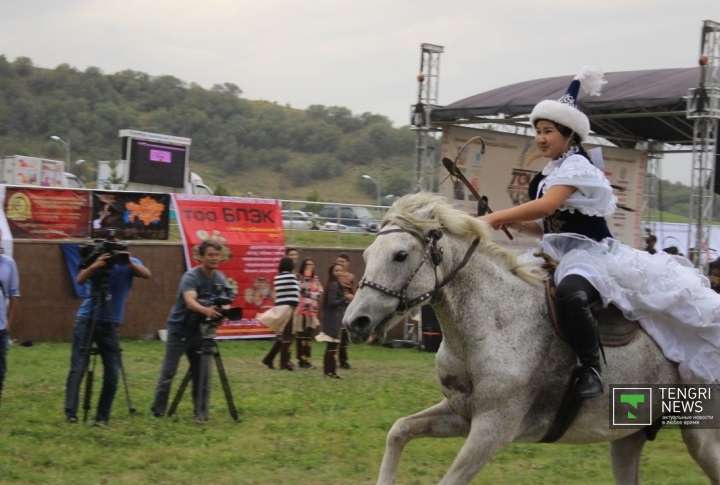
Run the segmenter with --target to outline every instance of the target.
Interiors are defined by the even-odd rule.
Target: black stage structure
[[[670,145],[678,145],[678,150],[667,146],[664,151],[686,151],[693,144],[693,122],[687,119],[687,102],[688,90],[698,86],[700,75],[700,68],[678,68],[605,73],[607,84],[603,86],[602,96],[597,97],[581,92],[578,101],[578,108],[589,116],[593,133],[623,148],[635,148],[637,144],[653,140]],[[557,99],[561,97],[574,76],[570,75],[527,81],[499,88],[466,98],[446,106],[431,111],[431,122],[436,125],[489,123],[519,124],[528,122],[530,112],[537,103],[546,99]]]

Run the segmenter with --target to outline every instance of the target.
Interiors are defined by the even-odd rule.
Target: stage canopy
[[[636,142],[654,140],[671,145],[693,145],[693,123],[686,119],[688,89],[698,86],[701,72],[699,68],[676,68],[606,73],[604,77],[607,81],[599,97],[587,95],[581,88],[578,102],[579,108],[589,116],[592,130],[596,135],[607,139],[619,146],[633,148]],[[435,124],[509,123],[526,122],[533,107],[541,100],[561,98],[574,76],[561,76],[523,82],[491,90],[432,110],[431,121]]]

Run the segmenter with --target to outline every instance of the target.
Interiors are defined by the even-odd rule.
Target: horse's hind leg
[[[438,404],[414,415],[397,420],[387,435],[385,451],[377,484],[382,485],[391,485],[396,483],[397,473],[401,454],[405,445],[413,439],[424,437],[456,437],[467,436],[471,425],[468,420],[454,413],[447,403],[446,399]]]
[[[690,454],[710,480],[711,485],[720,485],[720,429],[696,429],[682,428],[681,431],[683,439]]]
[[[626,437],[610,442],[610,451],[613,475],[615,479],[616,485],[639,485],[639,464],[642,451],[647,438],[644,430],[641,430]]]

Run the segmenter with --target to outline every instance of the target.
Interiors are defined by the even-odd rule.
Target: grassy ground
[[[212,420],[203,426],[193,424],[188,395],[181,402],[177,417],[156,419],[148,413],[164,347],[159,341],[123,341],[124,360],[137,413],[131,418],[121,386],[115,401],[110,431],[65,423],[62,408],[64,383],[69,357],[69,343],[37,343],[29,349],[15,345],[9,351],[9,369],[0,416],[0,484],[147,484],[342,485],[375,483],[387,432],[397,418],[422,410],[440,400],[432,354],[406,349],[354,346],[349,350],[353,369],[342,372],[343,380],[324,378],[320,369],[294,372],[271,371],[258,362],[271,343],[264,341],[221,341],[219,345],[237,405],[241,410],[242,422],[236,423],[229,417],[216,373],[213,377]],[[512,445],[502,450],[472,483],[476,484],[612,484],[606,445],[577,446],[557,445]],[[684,449],[678,430],[662,430],[657,440],[646,447],[641,468],[644,484],[703,484],[708,483]],[[411,441],[403,454],[398,483],[417,485],[438,483],[463,443],[461,439]],[[322,354],[322,345],[314,345],[315,358]],[[96,378],[95,400],[98,394],[100,378]]]

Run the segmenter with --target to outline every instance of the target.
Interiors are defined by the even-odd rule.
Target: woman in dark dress
[[[329,267],[328,275],[328,279],[323,297],[323,311],[321,321],[321,332],[317,335],[316,340],[320,342],[326,342],[327,345],[324,357],[324,372],[328,377],[340,379],[340,376],[336,373],[337,365],[336,356],[341,339],[343,328],[342,321],[345,311],[347,305],[351,299],[350,295],[345,295],[341,280],[345,272],[344,268],[341,264],[335,263]]]

